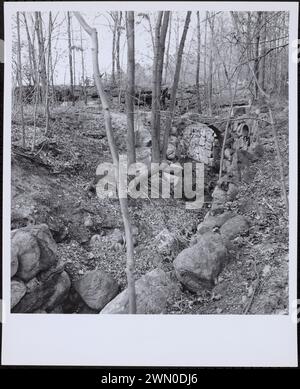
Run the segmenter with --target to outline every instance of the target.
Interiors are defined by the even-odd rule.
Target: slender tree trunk
[[[166,53],[165,69],[164,74],[164,79],[163,84],[167,84],[168,75],[169,63],[170,45],[171,40],[172,22],[172,13],[170,13],[169,27],[168,40],[167,48]]]
[[[22,147],[24,148],[26,147],[25,130],[24,118],[23,105],[23,97],[22,76],[22,68],[21,53],[21,49],[20,28],[20,21],[19,12],[17,12],[17,52],[18,72],[17,70],[19,89],[19,99],[21,118],[22,138]]]
[[[255,76],[258,81],[260,78],[259,73],[259,50],[260,38],[261,18],[262,12],[260,11],[258,12],[257,13],[256,31],[255,42],[255,51],[254,70]],[[258,91],[259,93],[258,85],[259,84],[255,83],[255,99],[258,99]]]
[[[50,128],[50,118],[49,99],[49,95],[50,75],[51,66],[50,62],[51,54],[51,49],[52,29],[52,14],[50,10],[49,14],[48,35],[48,43],[47,64],[47,69],[46,90],[46,99],[45,103],[46,107],[45,106],[46,118],[46,136],[49,132]]]
[[[159,81],[158,72],[158,62],[159,48],[160,36],[161,24],[163,15],[163,11],[159,11],[158,14],[155,29],[154,52],[152,83],[152,121],[151,125],[152,145],[152,162],[159,162],[160,156],[159,136],[159,132],[157,128],[157,114],[160,108],[160,97],[157,92],[158,92],[158,85]]]
[[[73,105],[75,104],[74,97],[74,93],[73,74],[73,70],[72,51],[71,30],[71,13],[69,12],[67,12],[68,28],[68,47],[69,59],[69,63],[70,81],[71,97]]]
[[[206,102],[206,106],[207,104],[207,95],[208,97],[207,88],[207,32],[208,14],[208,10],[206,13],[205,24],[204,43],[204,65],[203,63],[204,71],[204,98]]]
[[[197,107],[198,113],[201,113],[201,104],[200,85],[200,65],[201,41],[200,22],[200,13],[201,12],[197,11],[197,61],[196,76],[196,80],[197,100]]]
[[[127,46],[127,77],[126,100],[127,122],[127,148],[128,164],[129,166],[136,161],[135,150],[135,144],[134,121],[134,108],[135,86],[135,42],[134,19],[134,11],[126,11],[126,24]]]
[[[76,83],[76,50],[74,46],[75,39],[74,38],[74,34],[72,22],[71,23],[71,41],[73,45],[72,49],[72,53],[73,69],[73,79],[74,91],[74,95],[75,97]],[[74,100],[75,102],[75,98],[74,96]]]
[[[212,16],[209,20],[209,21],[211,32],[210,50],[209,55],[209,63],[208,90],[208,105],[209,115],[212,116],[212,105],[213,85],[213,51],[214,31],[214,14],[210,15]]]
[[[161,91],[162,77],[163,65],[165,46],[165,42],[168,26],[170,11],[161,12],[161,10],[158,14],[158,19],[156,24],[155,35],[155,51],[153,71],[154,71],[153,76],[152,103],[152,158],[153,162],[159,162],[160,158],[160,111]]]
[[[40,77],[42,92],[42,102],[45,102],[46,88],[46,78],[47,80],[46,69],[45,51],[44,42],[43,32],[42,19],[41,12],[35,12],[36,24],[35,22],[36,29],[36,33],[38,41],[39,57],[39,62],[40,66],[39,67]]]
[[[85,21],[79,12],[74,13],[82,27],[91,37],[93,58],[93,68],[96,86],[100,97],[104,114],[106,131],[110,149],[116,173],[116,182],[119,182],[118,172],[119,168],[119,157],[112,129],[111,117],[107,98],[104,89],[99,71],[98,54],[98,42],[97,31],[95,28],[91,28]],[[126,269],[128,286],[129,308],[129,314],[136,314],[136,296],[135,291],[134,266],[133,245],[130,221],[127,198],[125,197],[119,196],[120,206],[124,225],[126,242],[127,258],[127,264]]]
[[[112,51],[112,73],[111,80],[113,85],[117,84],[116,83],[115,71],[116,63],[116,38],[118,22],[118,17],[114,14],[113,18],[114,24],[113,28],[113,32]]]
[[[260,83],[261,87],[265,92],[265,77],[266,57],[266,12],[262,12],[262,20],[261,39],[261,55],[262,57],[260,63]],[[277,63],[277,59],[275,62],[275,67]],[[276,30],[275,32],[275,37],[276,39]],[[276,40],[275,39],[275,44],[276,44]],[[277,78],[276,76],[275,81]],[[276,71],[276,66],[275,69]]]
[[[188,11],[186,17],[183,31],[178,50],[174,78],[172,90],[171,104],[169,110],[168,118],[164,135],[164,138],[162,154],[162,159],[166,159],[167,150],[168,146],[169,134],[171,129],[174,113],[176,101],[176,97],[179,81],[181,66],[184,47],[186,39],[187,32],[189,27],[191,16],[191,11]]]
[[[37,109],[39,101],[39,91],[40,75],[38,72],[37,76],[35,92],[34,110],[33,113],[33,138],[31,148],[32,152],[34,152],[36,140],[36,127]],[[38,66],[39,68],[39,63]]]
[[[119,87],[120,85],[121,79],[121,75],[120,56],[120,39],[122,31],[122,11],[119,12],[118,21],[117,33],[116,44],[116,62],[117,76],[117,80]]]
[[[31,77],[34,87],[36,84],[36,78],[37,74],[36,63],[35,55],[29,30],[27,21],[26,14],[27,13],[23,12],[23,15],[26,32],[27,36],[28,46],[28,53],[29,57],[30,73]]]
[[[85,80],[85,74],[84,57],[84,53],[82,35],[82,28],[80,24],[80,36],[81,54],[81,63],[82,73],[81,71],[82,79],[82,90],[84,98],[85,105],[87,105],[87,94]]]

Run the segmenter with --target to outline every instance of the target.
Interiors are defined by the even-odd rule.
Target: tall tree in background
[[[200,61],[201,45],[201,41],[200,22],[200,13],[201,12],[197,11],[197,60],[196,75],[196,79],[197,107],[198,113],[201,113],[201,105],[200,86],[200,79],[199,81],[200,75]]]
[[[203,65],[204,71],[204,98],[207,105],[207,95],[208,97],[207,88],[207,34],[208,16],[208,11],[206,11],[205,24],[204,43],[204,61]]]
[[[93,67],[94,77],[98,93],[100,97],[104,114],[106,133],[115,169],[117,185],[119,181],[119,177],[118,173],[119,169],[119,155],[113,133],[112,128],[111,116],[108,101],[103,87],[99,69],[98,56],[98,41],[97,30],[89,26],[79,12],[75,12],[74,14],[82,27],[88,34],[91,38],[93,61]],[[122,196],[119,192],[119,200],[124,226],[126,243],[127,261],[126,270],[128,286],[129,308],[129,314],[136,314],[136,297],[135,290],[134,265],[133,244],[130,219],[129,214],[127,197]]]
[[[44,42],[43,29],[42,19],[41,12],[35,12],[35,28],[38,41],[39,61],[39,69],[41,85],[42,90],[41,97],[43,102],[45,101],[46,91],[47,78],[46,69],[45,48]]]
[[[134,108],[135,86],[135,41],[134,18],[134,11],[126,11],[126,25],[127,47],[127,77],[126,100],[127,124],[127,153],[128,163],[129,167],[132,163],[134,163],[136,159],[135,152],[135,144],[134,121]]]
[[[18,65],[17,71],[19,90],[19,99],[21,118],[22,138],[22,146],[24,149],[26,145],[25,134],[24,114],[23,107],[23,95],[22,74],[21,47],[20,30],[20,19],[19,12],[17,12],[17,67]]]
[[[118,13],[117,11],[113,11],[109,13],[113,21],[113,26],[111,27],[113,35],[112,44],[112,65],[111,80],[112,84],[116,85],[116,78],[115,74],[116,64],[116,41],[117,37],[118,21]]]
[[[116,41],[116,63],[117,77],[117,81],[120,86],[121,79],[121,75],[120,56],[120,41],[122,30],[122,11],[119,11],[118,14],[117,34]]]
[[[67,11],[68,34],[68,46],[69,62],[70,82],[70,89],[71,97],[73,104],[75,103],[74,98],[74,88],[73,79],[74,81],[73,74],[73,66],[72,47],[71,27],[71,13]]]
[[[165,68],[164,73],[164,77],[163,84],[167,84],[168,74],[169,66],[170,48],[171,39],[172,25],[172,13],[170,13],[169,24],[168,40],[166,54]]]
[[[81,58],[81,74],[82,90],[84,97],[85,105],[87,105],[87,95],[85,77],[85,72],[84,55],[83,43],[82,34],[82,28],[80,24],[80,34]]]
[[[213,58],[214,48],[213,44],[214,38],[214,15],[213,11],[210,15],[209,11],[207,14],[211,32],[210,48],[209,53],[209,60],[208,87],[208,96],[207,94],[208,102],[208,108],[209,114],[211,117],[212,113],[212,108],[213,88]]]
[[[49,132],[50,126],[50,119],[49,98],[50,82],[51,64],[51,50],[52,30],[53,25],[52,22],[52,14],[50,10],[49,14],[48,31],[48,37],[47,64],[47,69],[46,90],[45,103],[46,123],[46,134],[50,133]]]
[[[255,51],[254,70],[255,76],[258,81],[260,78],[260,73],[259,64],[260,60],[259,55],[260,37],[261,27],[262,13],[260,10],[258,13],[257,11],[257,16],[255,34]],[[259,90],[258,85],[255,81],[255,99],[258,99]]]
[[[266,12],[262,12],[262,18],[261,37],[261,53],[260,68],[259,75],[260,77],[259,82],[261,87],[265,92],[265,80],[266,60],[266,30]],[[275,43],[276,41],[276,30],[275,32]],[[277,65],[277,61],[275,61],[276,63]]]
[[[173,84],[172,89],[172,93],[171,102],[169,110],[167,122],[164,135],[164,140],[163,144],[162,157],[164,160],[166,157],[167,149],[168,145],[169,135],[171,129],[174,113],[176,101],[176,97],[179,81],[181,66],[184,47],[189,26],[191,17],[191,11],[188,11],[186,17],[184,27],[181,38],[177,54],[176,66],[175,71]]]
[[[152,162],[159,162],[160,158],[160,100],[161,92],[162,76],[165,45],[166,33],[167,33],[170,11],[159,11],[158,14],[155,29],[155,42],[154,53],[153,70],[152,93],[152,121],[151,125],[152,143]]]
[[[26,31],[28,47],[28,52],[29,60],[30,70],[32,81],[34,86],[37,87],[36,83],[37,77],[37,68],[35,52],[33,44],[29,30],[28,24],[25,11],[23,14],[24,23]]]

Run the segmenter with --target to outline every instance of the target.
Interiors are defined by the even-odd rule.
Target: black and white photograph
[[[122,320],[128,315],[183,317],[240,317],[256,316],[289,319],[292,312],[290,270],[296,266],[296,258],[291,256],[291,207],[296,212],[291,186],[291,150],[296,156],[297,126],[294,107],[291,114],[291,89],[297,86],[291,79],[290,69],[297,66],[291,55],[291,10],[283,7],[240,7],[204,6],[196,1],[191,8],[156,2],[155,10],[150,5],[126,7],[114,1],[101,6],[96,2],[86,8],[67,2],[60,7],[49,2],[47,7],[14,5],[9,11],[9,34],[4,37],[10,48],[6,52],[6,88],[4,98],[9,101],[6,141],[10,152],[10,201],[6,203],[10,227],[10,253],[5,259],[8,272],[4,272],[5,284],[10,286],[8,308],[11,317],[41,317],[46,321],[56,317],[72,319],[78,317],[95,320]]]

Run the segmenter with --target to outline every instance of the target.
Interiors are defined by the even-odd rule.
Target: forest
[[[288,235],[289,59],[289,12],[235,12],[197,10],[186,12],[162,11],[141,13],[133,11],[111,11],[88,14],[77,12],[16,12],[12,20],[11,103],[11,309],[12,313],[147,314],[288,314]]]

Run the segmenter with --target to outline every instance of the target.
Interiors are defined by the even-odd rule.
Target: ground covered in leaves
[[[12,229],[24,226],[24,220],[28,223],[47,223],[58,243],[59,258],[64,261],[71,278],[76,279],[89,270],[100,268],[107,271],[120,283],[121,289],[126,288],[125,260],[126,256],[124,243],[114,244],[113,234],[123,229],[118,200],[101,200],[96,196],[94,184],[96,168],[99,163],[111,161],[102,115],[97,104],[86,106],[79,103],[73,107],[56,107],[52,115],[50,134],[43,133],[45,126],[42,109],[39,113],[36,128],[35,148],[31,149],[33,138],[32,107],[25,108],[26,138],[27,150],[21,149],[21,131],[18,113],[13,117],[12,126]],[[249,234],[236,239],[230,252],[231,261],[219,277],[218,282],[212,291],[194,294],[182,289],[169,304],[169,313],[178,314],[258,314],[287,313],[288,297],[288,221],[281,193],[278,164],[270,126],[266,125],[260,131],[264,152],[263,157],[249,166],[243,173],[241,188],[236,200],[226,205],[228,209],[247,217],[251,225]],[[129,205],[131,218],[136,230],[136,243],[135,248],[136,278],[159,266],[168,272],[173,270],[172,262],[180,251],[186,248],[209,207],[209,201],[200,211],[186,211],[183,200],[162,199],[130,200]],[[286,180],[288,184],[288,110],[281,105],[274,108],[277,132],[285,167]],[[116,139],[121,152],[125,150],[126,115],[113,109],[112,120]],[[162,254],[157,249],[156,237],[165,228],[177,238],[169,251]]]

